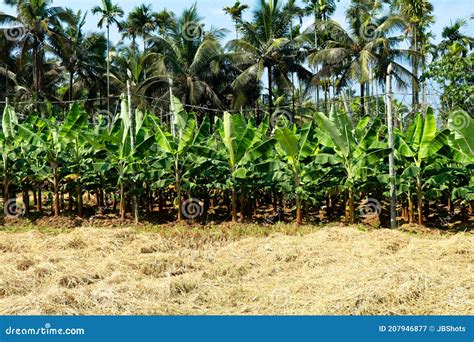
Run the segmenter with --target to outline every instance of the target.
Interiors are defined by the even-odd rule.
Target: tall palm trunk
[[[412,48],[415,52],[412,61],[412,73],[413,77],[412,82],[412,104],[413,118],[414,118],[419,109],[419,89],[418,78],[419,58],[417,54],[418,52],[418,39],[417,35],[418,31],[418,27],[414,24],[412,24],[412,30],[413,34],[412,43]]]
[[[71,71],[69,77],[69,100],[71,103],[72,99],[72,94],[73,90],[72,89],[73,85],[74,71]]]
[[[42,96],[42,88],[43,68],[44,52],[43,47],[44,41],[41,39],[35,36],[33,43],[33,68],[34,88],[38,96]]]
[[[365,114],[365,88],[366,90],[365,84],[366,83],[362,82],[360,84],[360,110],[361,116],[362,118]]]
[[[110,27],[111,26],[107,25],[107,54],[106,58],[107,64],[107,111],[110,112],[110,57],[109,59],[110,53]]]
[[[421,107],[422,115],[425,117],[427,109],[427,100],[426,87],[426,83],[424,80],[421,85],[422,99]],[[426,70],[426,67],[424,58],[422,56],[422,60],[421,63],[422,63],[421,67],[422,75],[424,75]]]
[[[268,85],[269,103],[269,114],[272,115],[273,113],[273,91],[272,86],[273,82],[272,67],[270,64],[267,68],[268,70]]]

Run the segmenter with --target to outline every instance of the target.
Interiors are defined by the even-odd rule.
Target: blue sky
[[[457,18],[468,18],[474,14],[474,0],[432,0],[435,10],[436,21],[432,28],[433,33],[440,38],[442,28]],[[231,21],[228,16],[224,15],[222,8],[233,4],[236,0],[197,0],[200,13],[205,19],[206,26],[212,26],[223,27],[232,30],[233,26]],[[184,8],[192,5],[196,0],[162,0],[154,1],[150,0],[138,1],[114,0],[114,2],[119,4],[127,12],[137,5],[143,3],[151,3],[154,10],[161,10],[165,8],[179,14]],[[101,0],[67,0],[63,1],[53,0],[53,4],[57,6],[69,7],[75,10],[89,11],[86,29],[89,31],[94,31],[98,30],[96,26],[97,18],[90,13],[90,9],[95,5],[100,4]],[[351,0],[341,0],[338,4],[338,9],[334,18],[340,22],[345,22],[344,11]],[[0,6],[0,10],[9,13],[15,13],[10,7],[4,5],[2,0]],[[251,8],[255,8],[256,0],[241,0],[242,3],[248,4]],[[472,19],[470,25],[466,31],[474,36],[474,24]],[[111,38],[116,41],[121,37],[114,29]]]

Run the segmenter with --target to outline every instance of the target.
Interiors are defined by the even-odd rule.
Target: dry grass
[[[65,315],[90,314],[145,314],[150,315],[173,314],[302,314],[354,315],[391,314],[439,315],[474,314],[473,277],[471,266],[474,262],[474,236],[468,233],[453,235],[408,234],[400,231],[380,230],[362,231],[354,227],[303,228],[304,234],[295,235],[296,230],[288,226],[278,226],[272,234],[272,228],[253,229],[242,226],[228,227],[224,229],[160,230],[77,228],[68,233],[54,234],[34,230],[15,232],[0,232],[0,314],[61,314]]]

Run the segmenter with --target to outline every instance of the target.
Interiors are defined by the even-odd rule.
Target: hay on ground
[[[263,237],[232,238],[202,234],[189,240],[149,232],[143,233],[131,229],[79,228],[67,234],[47,234],[34,231],[15,233],[0,232],[0,314],[5,315],[124,315],[201,314],[378,315],[474,315],[474,281],[472,269],[474,262],[474,236],[468,233],[453,235],[414,235],[399,231],[383,230],[361,231],[354,227],[327,227],[302,236],[278,234]]]

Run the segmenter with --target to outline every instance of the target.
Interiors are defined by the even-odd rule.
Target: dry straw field
[[[257,314],[400,315],[405,314],[428,315],[474,314],[474,281],[471,266],[474,262],[474,234],[464,233],[446,235],[384,230],[366,230],[356,227],[333,226],[324,228],[280,226],[269,228],[227,225],[210,228],[156,228],[144,229],[122,228],[78,228],[60,233],[35,229],[0,233],[0,314],[22,314],[73,315],[96,314],[178,315],[217,314],[244,315]]]

